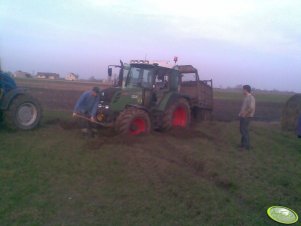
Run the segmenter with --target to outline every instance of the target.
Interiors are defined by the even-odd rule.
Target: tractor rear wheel
[[[161,130],[165,131],[175,127],[180,127],[185,128],[189,126],[191,120],[191,116],[190,107],[186,99],[182,98],[180,98],[171,105],[168,108],[165,112],[163,116],[162,121]]]
[[[28,95],[23,94],[16,97],[11,102],[8,110],[4,112],[4,118],[6,126],[11,129],[15,129],[28,130],[35,128],[39,123],[42,115],[42,109],[38,101],[32,97]]]
[[[212,112],[211,110],[207,110],[198,108],[193,108],[192,111],[192,116],[195,121],[196,122],[211,121],[212,119]]]
[[[115,125],[115,128],[118,133],[126,135],[137,135],[145,133],[149,133],[151,129],[151,124],[150,119],[148,115],[145,111],[135,108],[128,108],[123,111],[120,114],[117,118]]]

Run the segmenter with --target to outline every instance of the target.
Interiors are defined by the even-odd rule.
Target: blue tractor
[[[8,128],[12,129],[29,130],[33,129],[38,126],[41,119],[42,113],[42,109],[38,101],[27,93],[25,89],[17,87],[16,83],[9,73],[5,73],[0,70],[0,124],[5,124]]]

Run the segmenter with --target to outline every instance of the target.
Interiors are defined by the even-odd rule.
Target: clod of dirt
[[[94,150],[98,149],[103,145],[106,143],[106,139],[102,139],[104,140],[94,140],[88,141],[85,145],[85,147],[89,150]]]
[[[186,156],[183,157],[183,162],[190,166],[193,170],[194,169],[196,173],[199,173],[204,171],[205,167],[205,163],[201,161],[198,161],[194,159],[190,158]]]
[[[142,135],[136,136],[130,136],[119,135],[115,133],[112,132],[106,133],[102,131],[101,131],[92,139],[88,140],[85,146],[87,149],[92,150],[98,149],[104,145],[115,145],[132,146],[133,144],[142,143],[144,142],[144,137],[146,137]]]
[[[217,179],[215,182],[216,186],[217,186],[226,190],[233,190],[237,188],[237,185],[236,185],[232,182],[226,179]]]
[[[46,126],[47,125],[56,125],[60,123],[62,121],[58,118],[54,118],[56,119],[52,119],[45,121]]]
[[[73,121],[60,121],[60,127],[66,130],[78,129],[80,128],[77,122]]]
[[[215,139],[209,135],[204,133],[200,131],[195,129],[196,128],[174,128],[164,134],[177,138],[182,139],[193,139],[197,137],[200,138],[200,137],[203,138],[211,140]]]

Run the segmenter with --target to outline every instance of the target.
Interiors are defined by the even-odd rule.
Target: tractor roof
[[[191,65],[178,65],[177,68],[180,72],[181,73],[197,73],[197,69],[195,68]]]
[[[181,73],[197,73],[197,69],[195,68],[191,65],[177,65],[173,67],[168,67],[156,64],[140,63],[131,63],[130,65],[135,67],[144,68],[156,68],[160,70],[166,70],[164,71],[173,70],[177,70]]]
[[[176,68],[172,67],[166,67],[156,64],[139,63],[138,63],[134,63],[130,64],[131,66],[141,68],[155,68],[161,70],[177,70]]]

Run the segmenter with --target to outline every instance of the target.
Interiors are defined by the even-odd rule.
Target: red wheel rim
[[[178,107],[177,107],[173,113],[172,124],[172,126],[176,127],[177,126],[182,127],[186,127],[187,123],[187,112],[185,108],[181,106],[180,106]]]
[[[136,135],[146,132],[147,125],[146,124],[145,120],[141,118],[135,118],[132,122],[130,126],[130,134],[135,135]]]

